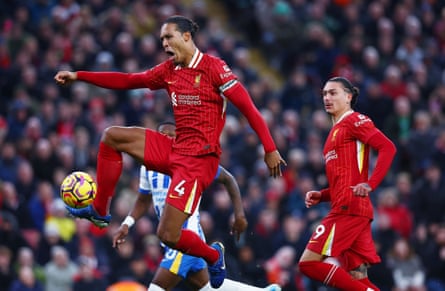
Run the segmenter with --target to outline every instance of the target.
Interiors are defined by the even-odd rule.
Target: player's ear
[[[184,32],[183,35],[184,40],[187,41],[191,40],[192,38],[191,33],[189,32]]]

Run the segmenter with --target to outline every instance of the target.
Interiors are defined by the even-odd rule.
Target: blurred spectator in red
[[[384,95],[388,96],[394,100],[401,96],[406,96],[407,92],[406,84],[403,78],[400,68],[395,65],[389,65],[385,70],[384,74],[384,78],[381,83],[381,88]]]
[[[283,246],[276,250],[276,251],[272,257],[265,261],[264,266],[268,283],[275,283],[281,286],[285,290],[305,290],[301,288],[303,287],[301,280],[297,280],[296,273],[296,268],[295,263],[296,257],[296,253],[294,248],[290,246]]]
[[[107,285],[105,280],[102,275],[91,261],[86,258],[81,257],[78,261],[79,270],[77,274],[75,275],[74,280],[72,291],[101,291],[105,290]]]
[[[407,239],[410,237],[412,231],[413,225],[413,219],[412,215],[409,210],[405,205],[400,203],[396,187],[389,187],[381,190],[381,192],[379,193],[377,209],[377,223],[379,229],[385,231],[390,230],[394,231],[397,235]]]
[[[276,209],[263,208],[258,215],[258,219],[254,226],[255,238],[251,241],[256,257],[260,259],[266,259],[271,258],[275,251],[273,248],[273,240],[278,234],[279,228],[280,226],[278,218],[278,213]]]

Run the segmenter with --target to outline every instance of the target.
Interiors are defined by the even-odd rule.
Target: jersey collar
[[[190,68],[196,68],[200,62],[204,54],[197,49],[196,49],[194,54],[190,62],[187,67]]]
[[[346,117],[354,112],[353,110],[348,110],[350,111],[347,111],[334,123],[337,124],[340,122]]]

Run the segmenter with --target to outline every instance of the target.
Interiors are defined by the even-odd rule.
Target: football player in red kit
[[[300,259],[299,268],[303,274],[326,285],[344,290],[361,290],[365,291],[380,290],[367,279],[367,266],[381,262],[375,249],[371,231],[371,224],[373,217],[373,209],[369,195],[381,183],[389,169],[396,152],[394,144],[377,128],[369,117],[354,111],[352,107],[357,100],[359,92],[358,88],[354,87],[348,79],[341,77],[334,77],[327,81],[322,92],[325,110],[331,115],[333,124],[324,146],[325,169],[329,187],[320,191],[310,191],[306,193],[305,202],[308,208],[322,201],[329,201],[332,209],[315,229]],[[369,161],[369,152],[372,147],[378,154],[377,160],[371,176],[368,175]],[[336,258],[341,262],[341,266],[324,262],[329,258]]]
[[[170,95],[176,127],[176,139],[171,139],[153,130],[137,127],[125,127],[111,126],[104,131],[100,142],[97,161],[97,180],[98,188],[96,198],[90,207],[78,209],[68,208],[69,212],[76,217],[88,219],[100,227],[106,227],[110,220],[109,205],[122,170],[122,152],[126,153],[145,165],[147,169],[167,174],[172,178],[164,210],[156,233],[162,242],[172,248],[193,256],[201,257],[209,264],[211,286],[218,288],[225,278],[224,246],[217,242],[209,246],[194,233],[181,228],[183,224],[194,210],[200,199],[202,191],[212,182],[218,167],[221,150],[219,140],[225,121],[225,112],[228,101],[232,102],[243,114],[262,142],[265,153],[264,159],[272,177],[281,176],[281,167],[285,162],[277,150],[266,123],[252,101],[247,91],[224,61],[200,51],[194,43],[194,36],[198,29],[198,25],[188,18],[181,16],[172,16],[165,20],[161,28],[160,37],[165,52],[170,55],[169,59],[152,68],[140,73],[61,71],[56,74],[55,80],[58,84],[65,85],[77,80],[87,82],[104,88],[115,89],[125,89],[148,88],[152,90],[165,89]]]

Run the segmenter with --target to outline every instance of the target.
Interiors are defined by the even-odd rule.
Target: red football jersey
[[[329,134],[325,143],[323,152],[325,160],[326,168],[332,212],[337,213],[373,217],[373,208],[369,196],[365,197],[359,197],[354,195],[350,187],[368,181],[369,155],[370,148],[367,142],[371,137],[379,131],[368,117],[357,112],[353,112],[334,125]]]
[[[215,152],[219,154],[221,150],[219,140],[225,121],[226,100],[222,94],[226,88],[222,85],[235,84],[237,78],[223,60],[203,53],[197,50],[189,66],[185,67],[176,66],[172,61],[167,61],[145,72],[146,76],[146,86],[154,90],[163,88],[167,90],[171,99],[176,125],[176,132],[177,136],[173,147],[174,151],[186,155],[197,155]]]

